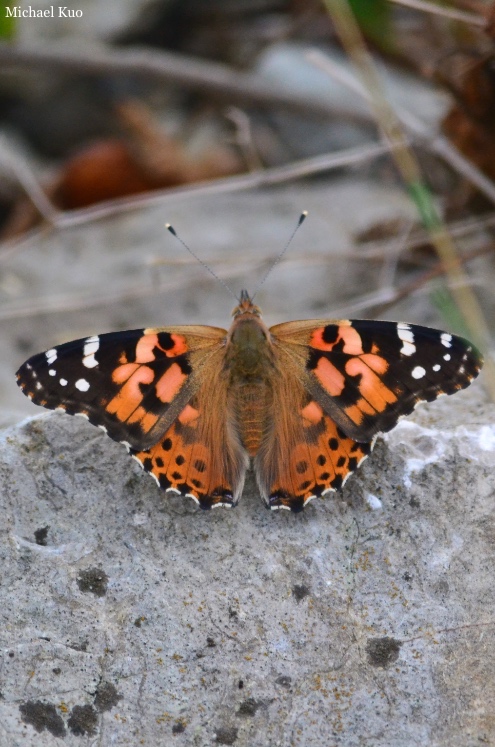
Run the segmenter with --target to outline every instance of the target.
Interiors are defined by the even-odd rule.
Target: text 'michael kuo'
[[[42,9],[34,7],[30,5],[25,8],[19,6],[9,7],[8,4],[5,8],[5,17],[12,18],[81,18],[84,12],[80,9],[75,9],[64,6],[56,6],[52,5]]]

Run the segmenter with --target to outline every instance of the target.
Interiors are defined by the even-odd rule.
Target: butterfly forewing
[[[202,350],[207,359],[209,350],[219,346],[227,333],[214,327],[177,327],[165,329],[141,329],[100,335],[70,342],[34,356],[21,366],[17,373],[18,384],[26,395],[34,402],[50,409],[61,409],[70,414],[85,415],[91,423],[103,427],[111,438],[142,450],[156,443],[185,406],[192,395],[195,384],[192,375],[192,360]]]
[[[306,369],[310,376],[308,387],[313,397],[348,437],[360,442],[369,442],[377,433],[388,431],[394,427],[400,417],[409,414],[419,401],[432,401],[442,394],[451,394],[468,386],[477,375],[482,365],[481,355],[467,340],[435,329],[402,323],[362,320],[330,322],[315,320],[278,325],[270,330],[279,341],[293,348],[306,350]]]

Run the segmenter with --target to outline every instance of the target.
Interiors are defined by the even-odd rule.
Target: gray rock
[[[264,510],[251,480],[238,508],[205,513],[183,498],[161,493],[125,451],[83,420],[52,413],[35,417],[2,433],[0,451],[1,570],[0,605],[0,743],[1,747],[64,745],[230,745],[250,747],[319,745],[389,747],[480,745],[495,741],[494,539],[493,502],[494,494],[495,406],[485,404],[478,382],[469,391],[422,408],[378,443],[372,456],[346,485],[343,494],[315,501],[300,515]]]

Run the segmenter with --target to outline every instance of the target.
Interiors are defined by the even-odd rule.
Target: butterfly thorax
[[[241,304],[234,312],[234,321],[228,335],[224,369],[229,377],[230,402],[234,412],[242,443],[251,457],[257,453],[266,428],[266,413],[270,411],[269,406],[273,396],[271,385],[275,365],[273,348],[269,331],[261,319],[259,309],[253,305],[248,297],[241,296]]]

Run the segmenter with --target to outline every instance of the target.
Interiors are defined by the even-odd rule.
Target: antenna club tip
[[[299,219],[299,225],[301,225],[308,215],[308,211],[306,210],[304,210],[301,214],[300,218]]]
[[[170,223],[166,223],[165,226],[167,230],[175,236],[177,235],[176,232]]]

